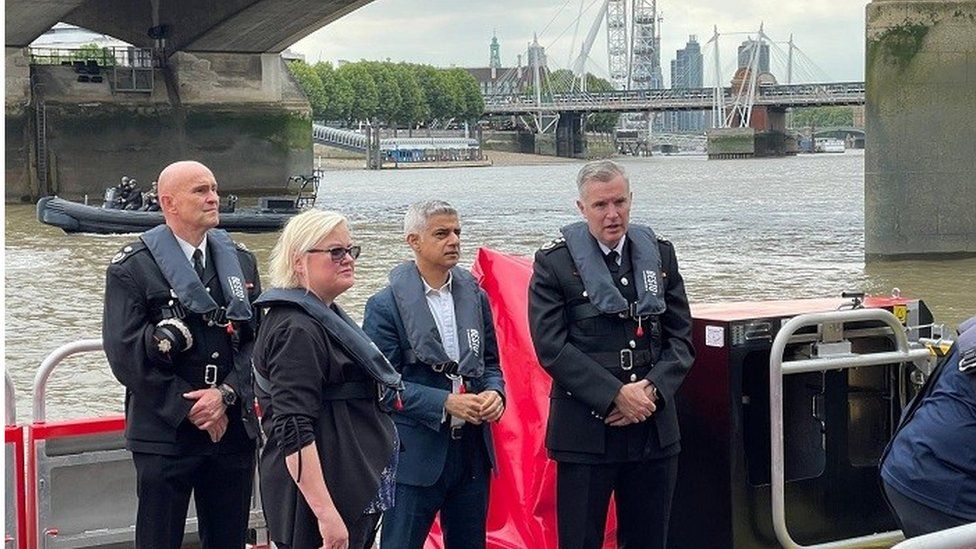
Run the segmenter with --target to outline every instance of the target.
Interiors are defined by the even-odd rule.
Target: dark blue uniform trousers
[[[465,429],[462,440],[452,440],[449,445],[444,468],[439,478],[432,486],[424,487],[413,486],[397,483],[395,497],[394,508],[384,513],[380,547],[384,549],[422,549],[436,514],[440,510],[440,521],[446,549],[483,549],[486,544],[486,518],[488,502],[490,469],[480,430]]]
[[[179,549],[182,544],[191,491],[194,497],[201,541],[204,548],[244,548],[253,479],[255,455],[253,450],[238,453],[201,455],[180,455],[174,456],[133,452],[133,461],[136,469],[138,502],[136,537],[136,547],[140,549]]]

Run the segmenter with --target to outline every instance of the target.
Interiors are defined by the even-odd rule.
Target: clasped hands
[[[195,401],[187,417],[196,427],[207,432],[214,443],[218,442],[225,433],[229,422],[221,392],[215,388],[207,388],[192,391],[182,394],[184,398]]]
[[[450,415],[476,425],[486,421],[497,421],[502,416],[504,409],[504,402],[500,394],[494,390],[489,390],[478,394],[474,393],[455,393],[449,394],[445,403],[445,410]]]
[[[646,379],[623,385],[614,399],[614,406],[611,412],[604,420],[607,425],[618,427],[642,422],[648,419],[656,410],[657,395],[654,386]]]

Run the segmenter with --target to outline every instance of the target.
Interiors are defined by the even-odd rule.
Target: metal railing
[[[48,380],[55,369],[64,359],[75,354],[102,350],[102,339],[84,339],[64,344],[53,351],[44,358],[35,375],[33,386],[33,421],[42,423],[46,421],[46,390]]]
[[[135,473],[129,451],[125,449],[121,419],[74,420],[58,424],[46,424],[46,384],[57,366],[65,359],[76,354],[103,350],[101,339],[86,339],[63,344],[44,358],[35,376],[33,405],[34,421],[28,432],[28,503],[29,530],[38,547],[76,547],[131,544],[134,538],[136,495]],[[247,527],[256,530],[259,542],[266,543],[266,528],[261,507],[258,475],[255,474]],[[186,534],[198,533],[199,525],[192,507],[186,521]],[[77,497],[79,492],[92,495],[91,500]]]
[[[777,333],[771,348],[769,377],[772,517],[774,530],[779,543],[786,549],[836,549],[860,547],[865,545],[892,544],[904,538],[900,530],[806,546],[800,545],[792,539],[786,522],[785,503],[785,470],[783,396],[783,379],[785,375],[904,363],[929,360],[931,353],[927,348],[912,348],[907,338],[904,327],[892,313],[881,309],[858,309],[799,315],[788,321]],[[894,338],[897,350],[859,355],[850,354],[783,362],[784,352],[793,335],[801,328],[826,324],[840,324],[875,320],[886,325]]]
[[[710,110],[713,106],[714,88],[682,88],[669,89],[576,93],[555,93],[543,98],[542,103],[537,103],[534,94],[493,95],[484,97],[485,114],[514,114],[537,112],[581,111],[590,112],[598,111],[637,112],[675,110]],[[863,82],[825,83],[762,86],[757,89],[754,105],[769,106],[855,105],[864,103],[865,87]],[[723,88],[723,100],[727,106],[733,104],[736,96],[732,88]]]
[[[93,61],[98,66],[104,68],[119,67],[142,68],[153,68],[155,64],[152,50],[148,48],[124,47],[105,47],[57,48],[33,47],[29,50],[30,63],[36,65],[53,65],[88,66],[88,61]]]
[[[971,549],[976,548],[976,523],[973,523],[939,531],[909,539],[895,545],[892,549]]]

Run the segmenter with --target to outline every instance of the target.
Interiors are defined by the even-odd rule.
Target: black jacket
[[[643,337],[637,336],[638,322],[627,316],[603,314],[590,303],[567,246],[561,239],[548,244],[536,253],[529,291],[529,325],[538,359],[553,379],[546,443],[550,456],[559,461],[598,463],[629,461],[677,453],[680,438],[674,396],[693,362],[690,309],[672,243],[658,239],[667,308],[663,314],[642,320]],[[607,427],[603,421],[613,408],[613,401],[622,385],[643,378],[649,380],[658,390],[657,410],[647,422],[624,427]],[[616,286],[630,303],[637,299],[627,240],[619,270],[613,277]],[[621,368],[622,358],[633,363],[632,369]]]
[[[175,298],[171,296],[170,287],[144,243],[140,240],[124,247],[113,259],[107,270],[102,332],[105,353],[114,375],[126,388],[126,429],[127,447],[130,451],[170,455],[186,455],[235,452],[253,449],[257,426],[255,422],[249,360],[238,360],[235,367],[233,344],[226,327],[211,325],[200,315],[188,311],[184,320],[192,334],[195,343],[187,352],[173,353],[170,362],[152,358],[147,349],[156,344],[153,338],[154,326],[163,318],[164,310]],[[185,392],[208,387],[203,378],[207,364],[217,365],[217,384],[226,383],[238,394],[238,402],[226,411],[230,421],[226,433],[218,444],[212,443],[207,433],[194,426],[186,417],[194,403],[182,396]],[[261,293],[255,256],[238,244],[238,254],[250,302]],[[213,261],[207,261],[204,277],[205,285],[218,304],[225,303]],[[250,349],[256,332],[258,311],[254,310],[251,322],[235,323],[242,348]]]

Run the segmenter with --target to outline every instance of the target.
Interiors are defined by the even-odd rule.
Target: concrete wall
[[[8,167],[6,200],[36,199],[38,195],[55,194],[76,199],[86,194],[99,197],[105,186],[117,182],[122,175],[133,176],[147,186],[165,165],[179,159],[198,159],[212,168],[223,191],[246,195],[273,192],[286,188],[288,176],[312,171],[311,115],[309,105],[279,56],[264,54],[179,54],[172,57],[169,69],[156,70],[152,93],[114,93],[107,77],[102,84],[79,83],[71,67],[46,66],[34,67],[40,98],[45,106],[50,170],[47,188],[41,190],[11,179]],[[11,118],[8,114],[8,158],[10,154]]]
[[[25,49],[19,48],[5,48],[5,162],[4,166],[7,197],[11,196],[10,187],[21,189],[21,193],[29,195],[31,186],[30,159],[31,152],[29,135],[31,110],[27,107],[30,101],[30,87],[29,64]]]
[[[976,29],[976,2],[875,0],[867,6],[866,111],[866,132],[868,136],[865,157],[865,253],[868,260],[929,255],[976,255]]]

